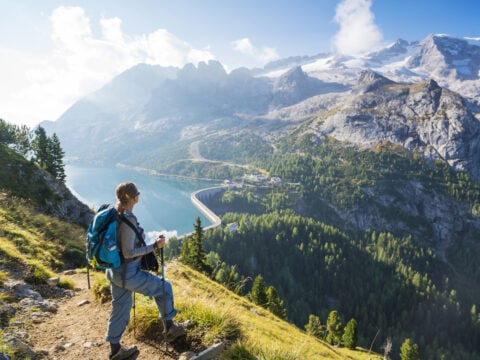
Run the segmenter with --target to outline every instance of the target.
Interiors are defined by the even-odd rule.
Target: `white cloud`
[[[81,97],[97,89],[121,72],[141,62],[160,65],[181,67],[187,63],[196,63],[216,59],[208,49],[196,49],[186,42],[178,38],[164,29],[159,29],[149,34],[133,37],[124,34],[121,28],[122,21],[118,18],[104,18],[100,20],[101,37],[93,37],[89,19],[81,7],[59,7],[52,12],[51,17],[53,49],[49,52],[41,55],[22,52],[10,49],[0,49],[0,77],[2,81],[0,88],[0,117],[10,122],[21,123],[31,126],[45,119],[55,120],[71,105]]]
[[[371,10],[372,0],[344,0],[337,5],[334,21],[338,23],[340,28],[333,39],[334,46],[337,52],[346,55],[357,55],[373,49],[380,44],[383,36],[379,28],[375,23],[374,15]]]
[[[241,38],[243,39],[236,40],[231,43],[232,47],[235,51],[239,52],[247,56],[253,60],[258,64],[255,65],[262,65],[267,62],[275,60],[279,58],[279,56],[275,48],[268,47],[264,47],[258,48],[254,46],[249,38]]]

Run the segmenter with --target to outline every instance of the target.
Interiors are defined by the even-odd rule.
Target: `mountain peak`
[[[217,83],[225,81],[227,77],[227,74],[224,68],[220,62],[213,60],[209,60],[208,63],[203,62],[199,62],[198,67],[196,67],[190,63],[186,65],[180,70],[178,74],[178,78],[187,82],[192,81],[210,82]]]
[[[303,71],[301,66],[295,66],[286,72],[282,75],[275,81],[274,88],[274,92],[278,92],[287,88],[298,87],[308,82],[308,75]]]
[[[375,90],[381,87],[387,85],[395,83],[391,80],[371,70],[362,70],[360,74],[358,81],[357,87],[356,87],[358,91],[363,93]]]
[[[436,90],[441,88],[438,83],[434,80],[432,79],[428,79],[428,80],[424,82],[424,85],[427,90],[430,91]]]
[[[420,47],[417,53],[410,58],[407,64],[409,68],[419,68],[424,72],[435,75],[435,78],[449,78],[461,80],[478,80],[480,68],[480,46],[472,43],[464,39],[451,37],[443,34],[430,34],[420,43]]]
[[[397,39],[395,42],[384,48],[380,50],[371,53],[367,56],[372,62],[379,63],[383,63],[388,61],[398,56],[407,54],[410,43],[408,41],[401,39]]]

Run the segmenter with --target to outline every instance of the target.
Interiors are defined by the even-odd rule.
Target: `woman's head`
[[[133,206],[135,203],[135,198],[140,194],[136,186],[133,182],[122,182],[117,186],[116,190],[116,194],[117,202],[116,207],[119,212],[122,213],[129,207]]]

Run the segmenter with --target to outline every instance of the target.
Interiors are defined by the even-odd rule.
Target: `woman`
[[[106,340],[110,343],[111,349],[109,359],[122,360],[139,352],[136,346],[126,348],[120,345],[120,340],[130,319],[130,312],[133,304],[132,293],[136,292],[154,298],[158,307],[160,315],[163,319],[166,327],[166,339],[170,342],[184,334],[184,326],[173,322],[173,318],[178,313],[174,307],[172,287],[170,283],[150,273],[140,269],[141,257],[157,248],[163,248],[165,244],[165,239],[162,235],[151,245],[142,246],[134,230],[124,221],[120,220],[117,232],[118,242],[122,256],[122,265],[115,269],[107,269],[106,274],[111,283],[112,307],[107,330]],[[137,228],[137,232],[144,238],[143,230],[139,225],[137,219],[133,213],[134,206],[138,203],[140,194],[135,184],[131,182],[125,182],[118,185],[116,189],[117,202],[116,207],[121,219],[123,217]]]

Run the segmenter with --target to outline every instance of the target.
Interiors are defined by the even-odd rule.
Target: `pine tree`
[[[327,334],[326,341],[328,342],[332,345],[339,345],[341,341],[342,333],[342,323],[338,311],[334,310],[329,313],[329,315],[327,321],[327,329],[328,333]]]
[[[309,317],[309,322],[305,325],[305,329],[309,335],[314,336],[318,338],[322,338],[324,334],[324,329],[322,325],[321,324],[320,319],[317,315],[310,314]]]
[[[35,136],[32,143],[32,149],[34,153],[34,159],[37,163],[42,169],[46,169],[48,163],[49,155],[49,142],[44,128],[40,126],[35,130]]]
[[[51,138],[48,139],[48,149],[49,155],[48,160],[47,169],[54,178],[60,183],[64,183],[66,177],[65,173],[63,160],[64,152],[61,146],[58,136],[54,133]]]
[[[266,286],[263,277],[259,273],[254,280],[251,291],[250,290],[249,296],[250,300],[256,304],[262,306],[262,307],[266,307],[268,301],[267,299],[266,290]]]
[[[402,345],[401,344],[400,352],[400,356],[401,360],[419,360],[420,358],[418,350],[418,345],[412,342],[410,338],[406,338]]]
[[[29,128],[25,125],[21,125],[23,126],[15,126],[15,147],[16,151],[26,157],[28,153],[31,149],[31,143],[30,145],[31,137],[31,132]]]
[[[201,225],[200,217],[197,217],[194,226],[194,230],[193,235],[189,238],[184,240],[182,246],[181,250],[182,262],[186,264],[199,271],[206,271],[210,269],[206,263],[206,253],[203,247],[203,229]]]
[[[15,138],[14,127],[2,119],[0,119],[0,143],[7,145],[11,144],[13,143]]]
[[[346,325],[344,331],[344,333],[342,337],[342,342],[344,346],[348,348],[353,349],[356,347],[358,339],[358,331],[357,324],[356,320],[352,318]]]
[[[285,309],[283,300],[279,297],[277,290],[273,286],[269,286],[266,291],[267,301],[267,309],[274,314],[282,319],[286,319],[287,317],[286,309]]]

